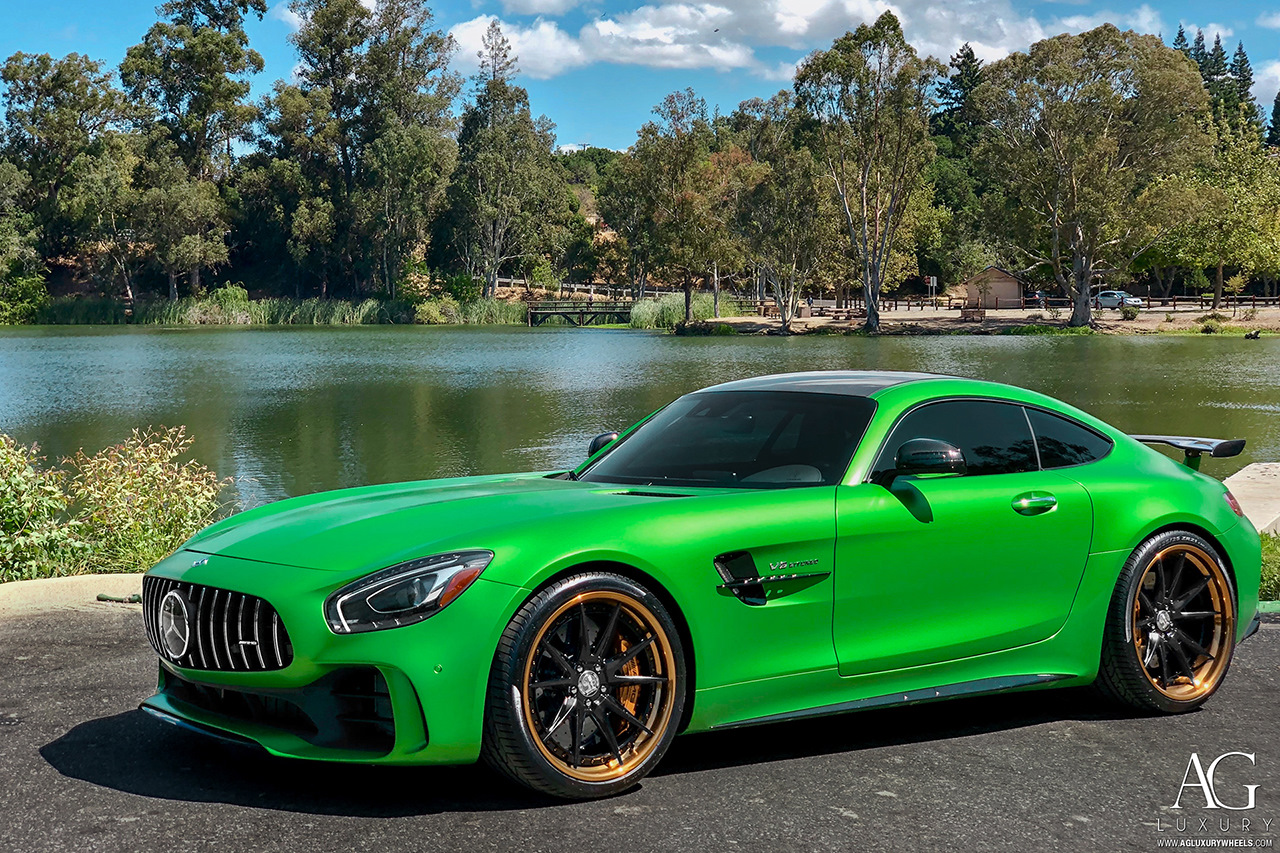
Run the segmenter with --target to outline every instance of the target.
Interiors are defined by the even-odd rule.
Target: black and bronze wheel
[[[1110,696],[1139,709],[1167,713],[1185,712],[1199,707],[1218,689],[1228,669],[1235,644],[1236,620],[1235,594],[1231,578],[1215,548],[1201,536],[1185,531],[1166,531],[1145,541],[1126,562],[1113,595],[1104,635],[1099,684]]]
[[[609,796],[635,784],[660,760],[677,731],[685,700],[684,660],[678,632],[663,603],[638,583],[617,574],[595,573],[574,576],[555,583],[532,598],[517,612],[501,638],[491,673],[486,710],[483,754],[487,762],[522,784],[556,796],[578,798]]]

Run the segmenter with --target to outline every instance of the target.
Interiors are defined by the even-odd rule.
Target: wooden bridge
[[[612,323],[629,323],[634,302],[628,301],[604,301],[565,300],[555,301],[530,302],[528,306],[528,326],[540,326],[552,317],[561,317],[570,324],[576,326],[602,325]]]

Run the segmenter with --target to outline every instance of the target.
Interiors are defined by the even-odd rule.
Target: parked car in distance
[[[1094,297],[1093,308],[1117,308],[1125,306],[1145,307],[1145,300],[1122,291],[1102,291]]]

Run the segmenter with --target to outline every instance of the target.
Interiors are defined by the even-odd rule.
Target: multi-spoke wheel
[[[1099,682],[1106,692],[1126,703],[1142,709],[1174,713],[1195,709],[1209,698],[1220,685],[1229,666],[1235,642],[1236,619],[1234,590],[1228,572],[1212,545],[1198,535],[1183,531],[1171,531],[1154,536],[1138,548],[1126,564],[1115,589],[1105,632]]]
[[[523,784],[557,796],[594,797],[616,793],[636,783],[658,762],[675,734],[684,703],[684,665],[677,629],[660,600],[626,577],[604,573],[577,575],[554,584],[523,605],[502,636],[491,675],[486,713],[484,754],[487,761]]]

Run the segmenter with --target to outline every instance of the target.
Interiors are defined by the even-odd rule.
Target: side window
[[[909,413],[895,426],[878,459],[873,477],[892,469],[898,449],[905,441],[916,438],[931,438],[945,441],[960,448],[964,455],[969,475],[1012,473],[1037,470],[1038,466],[1031,432],[1022,408],[1018,405],[977,400],[953,400],[925,405]]]
[[[1094,461],[1106,455],[1112,447],[1111,441],[1095,432],[1071,420],[1036,409],[1027,409],[1027,414],[1032,426],[1040,456],[1041,464],[1045,470],[1079,465]]]

